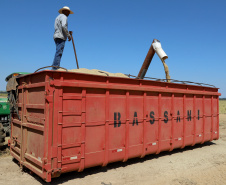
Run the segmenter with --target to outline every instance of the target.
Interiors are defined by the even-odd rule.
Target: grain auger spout
[[[165,62],[165,58],[166,60],[168,57],[164,51],[163,50],[161,46],[161,44],[159,40],[155,39],[154,39],[149,50],[145,59],[141,68],[137,77],[138,79],[142,79],[144,78],[147,71],[154,55],[156,52],[163,64],[166,76],[167,82],[170,82],[170,79],[168,67]]]

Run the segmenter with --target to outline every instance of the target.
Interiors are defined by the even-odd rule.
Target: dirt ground
[[[139,184],[146,185],[200,185],[225,185],[226,183],[226,114],[220,114],[220,139],[212,142],[208,142],[203,145],[197,145],[193,147],[187,147],[182,150],[178,149],[171,152],[165,152],[158,155],[153,155],[147,156],[143,159],[132,159],[125,163],[121,162],[110,164],[106,167],[97,167],[84,170],[82,173],[74,172],[63,174],[58,178],[52,180],[52,184],[76,185],[74,184],[83,185],[89,184],[96,185],[135,185]],[[47,184],[38,177],[27,172],[22,172],[17,164],[7,152],[7,147],[0,154],[0,185],[34,185]]]

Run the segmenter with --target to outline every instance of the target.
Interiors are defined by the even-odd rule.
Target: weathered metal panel
[[[220,94],[217,88],[160,82],[145,80],[119,78],[115,77],[107,77],[58,71],[44,71],[27,75],[19,78],[19,98],[18,103],[21,120],[17,119],[17,115],[13,115],[12,123],[11,146],[11,154],[20,162],[21,166],[27,167],[46,181],[50,182],[52,178],[56,177],[63,173],[71,171],[82,171],[86,168],[99,165],[105,166],[109,163],[120,161],[126,161],[130,158],[139,157],[143,157],[149,154],[157,154],[163,151],[170,151],[176,148],[182,148],[186,146],[213,140],[219,138],[219,118],[218,99]]]

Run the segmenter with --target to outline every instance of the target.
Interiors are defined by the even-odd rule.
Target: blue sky
[[[163,48],[169,57],[166,61],[169,68],[171,79],[208,83],[220,88],[221,98],[226,97],[226,61],[225,57],[226,47],[225,45],[226,41],[226,0],[192,0],[188,1],[174,0],[161,0],[157,1],[147,0],[97,0],[93,1],[89,0],[41,0],[37,1],[25,0],[0,0],[1,13],[1,26],[0,33],[1,37],[0,52],[0,90],[5,90],[6,84],[4,80],[7,75],[13,72],[32,72],[41,67],[47,66],[52,64],[55,51],[55,44],[53,40],[54,24],[54,20],[58,14],[58,10],[64,6],[68,6],[76,13],[68,17],[68,28],[74,32],[74,39],[80,68],[97,69],[113,72],[137,75],[154,38],[160,40]],[[72,43],[67,41],[61,62],[61,66],[70,69],[76,69],[76,64]],[[164,68],[159,58],[155,54],[146,76],[158,78],[165,78]]]

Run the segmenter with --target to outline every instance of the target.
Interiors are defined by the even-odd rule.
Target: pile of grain
[[[169,71],[168,67],[163,59],[160,60],[162,61],[164,68],[167,81],[168,82],[170,82],[170,78]]]
[[[103,71],[96,69],[90,69],[92,70],[84,68],[79,68],[81,69],[72,69],[67,71],[70,72],[83,73],[96,75],[107,76],[111,76],[120,77],[129,78],[128,76],[122,73],[111,73],[104,71]],[[66,71],[63,69],[59,68],[58,71]]]

